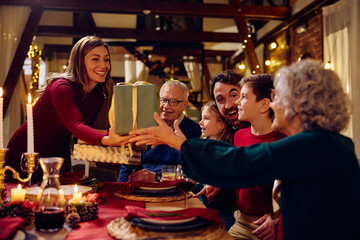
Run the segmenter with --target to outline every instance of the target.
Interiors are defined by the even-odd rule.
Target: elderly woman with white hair
[[[182,162],[183,169],[188,176],[196,180],[220,187],[240,188],[258,185],[277,179],[282,180],[280,204],[283,223],[284,239],[294,240],[299,239],[360,239],[360,169],[354,149],[354,145],[351,139],[340,134],[346,127],[349,121],[351,110],[351,105],[338,77],[333,71],[324,69],[319,63],[308,61],[301,61],[288,67],[282,68],[274,80],[275,94],[271,107],[275,113],[275,118],[271,127],[289,136],[276,142],[255,144],[251,146],[239,148],[229,144],[212,140],[186,140],[176,127],[174,132],[156,117],[159,127],[135,130],[132,134],[139,134],[130,140],[139,144],[153,144],[164,143],[181,150]]]

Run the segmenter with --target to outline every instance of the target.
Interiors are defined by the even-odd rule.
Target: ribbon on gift
[[[218,213],[216,209],[196,208],[188,208],[179,210],[171,211],[166,211],[150,210],[143,208],[138,207],[129,205],[125,206],[125,213],[124,218],[128,220],[135,218],[143,218],[161,220],[174,220],[187,219],[193,217],[199,217],[213,222],[217,224],[223,224],[219,217]]]

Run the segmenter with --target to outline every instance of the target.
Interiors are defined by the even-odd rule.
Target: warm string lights
[[[41,58],[42,52],[38,47],[36,44],[32,43],[27,54],[28,56],[31,60],[32,75],[31,80],[29,86],[29,91],[33,94],[38,89],[39,75]]]

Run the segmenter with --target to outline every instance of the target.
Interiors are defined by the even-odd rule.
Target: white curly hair
[[[340,79],[334,71],[323,68],[322,64],[314,61],[304,60],[279,70],[275,77],[274,82],[278,106],[284,108],[286,117],[290,118],[296,114],[299,114],[304,130],[318,128],[339,132],[345,129],[348,125],[352,109],[352,105],[347,94],[343,90]]]

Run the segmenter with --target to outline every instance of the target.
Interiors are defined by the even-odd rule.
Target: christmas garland
[[[98,216],[99,205],[105,202],[104,197],[100,194],[96,193],[92,193],[83,198],[81,202],[77,204],[70,203],[66,205],[65,210],[65,222],[71,227],[77,227],[80,222],[88,221],[93,219]],[[2,200],[3,198],[3,203],[0,207],[0,218],[11,217],[20,217],[24,219],[27,226],[34,222],[35,212],[35,207],[37,203],[32,201],[27,200],[23,201],[19,200],[15,201],[7,201],[5,190],[1,194]],[[72,196],[71,194],[68,198],[68,200],[71,200]]]
[[[160,78],[162,78],[166,76],[166,74],[164,70],[164,67],[165,63],[159,60],[155,61],[151,61],[149,58],[149,55],[145,53],[143,54],[136,50],[136,48],[134,48],[133,54],[136,58],[144,63],[149,69],[149,73]]]

